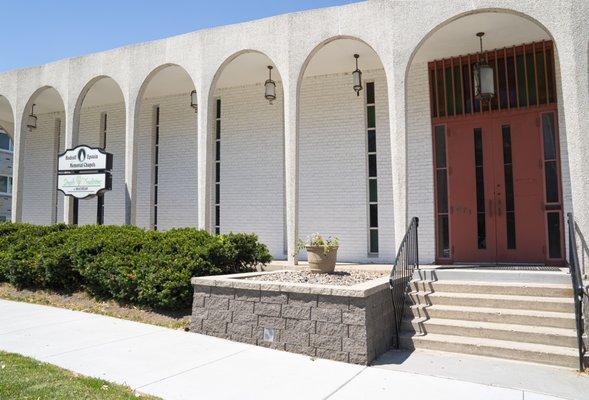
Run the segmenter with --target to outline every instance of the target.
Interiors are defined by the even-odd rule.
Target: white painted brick
[[[281,92],[271,106],[264,96],[264,89],[261,84],[222,89],[216,93],[221,99],[221,194],[221,233],[234,232],[249,232],[256,233],[262,242],[267,245],[273,257],[280,259],[284,258],[284,159],[283,106]]]
[[[305,80],[301,86],[300,108],[299,167],[299,206],[300,236],[304,238],[314,232],[341,237],[337,260],[360,262],[390,262],[394,256],[393,233],[392,183],[390,157],[390,144],[386,81],[383,71],[365,71],[364,80],[375,82],[377,121],[377,155],[379,215],[379,257],[368,257],[368,231],[367,152],[364,92],[359,98],[352,89],[351,75],[346,74],[312,77]]]

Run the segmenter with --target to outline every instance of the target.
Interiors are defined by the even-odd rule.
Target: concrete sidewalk
[[[454,357],[441,353],[413,353],[409,355],[391,352],[381,357],[373,367],[365,367],[303,356],[191,333],[97,315],[44,306],[0,300],[0,350],[26,355],[83,374],[127,385],[141,392],[157,395],[165,399],[341,399],[384,399],[418,397],[438,400],[453,399],[549,400],[559,398],[578,399],[587,398],[589,391],[589,379],[566,369],[534,366],[530,364],[494,361],[486,365],[487,359]],[[529,388],[524,377],[527,369],[532,370],[531,379],[549,379],[550,383],[530,381]],[[497,376],[495,368],[506,376]],[[515,375],[520,379],[507,379]]]

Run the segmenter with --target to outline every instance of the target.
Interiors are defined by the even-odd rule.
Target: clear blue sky
[[[158,0],[3,0],[1,9],[2,23],[0,39],[0,71],[42,64],[68,57],[81,55],[145,41],[167,37],[204,28],[241,22],[295,11],[353,3],[359,0]]]

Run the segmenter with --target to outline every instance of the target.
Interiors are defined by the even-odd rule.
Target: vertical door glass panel
[[[446,140],[445,136],[446,132],[444,125],[439,125],[434,127],[434,138],[436,174],[436,183],[437,232],[437,239],[438,257],[443,258],[450,258],[449,237],[448,202],[448,190],[446,160]]]
[[[503,150],[504,181],[505,187],[505,201],[506,223],[507,245],[507,249],[516,249],[515,220],[515,208],[514,195],[513,172],[512,156],[511,137],[510,125],[504,125],[502,128]]]
[[[444,214],[448,213],[448,198],[447,175],[447,169],[441,169],[437,171],[437,181],[438,203],[438,213]]]
[[[546,113],[542,115],[542,126],[544,150],[544,169],[545,175],[546,201],[549,203],[559,203],[557,156],[557,150],[554,113]]]
[[[449,222],[447,214],[443,214],[438,217],[438,246],[439,256],[443,258],[450,258],[449,237]]]
[[[474,128],[474,142],[475,162],[476,184],[477,214],[477,245],[479,249],[486,249],[486,232],[485,209],[485,188],[484,181],[483,158],[483,151],[482,128]]]
[[[545,164],[545,175],[546,193],[547,203],[556,203],[559,201],[558,194],[558,185],[557,168],[556,161],[546,161]]]
[[[445,126],[440,125],[435,127],[435,131],[436,163],[436,168],[446,168],[446,157],[445,134]]]
[[[554,113],[544,113],[542,116],[543,133],[544,151],[544,159],[549,160],[556,159],[556,143],[555,136],[554,117]]]
[[[549,251],[549,257],[552,258],[557,259],[562,257],[561,252],[561,246],[560,223],[560,212],[548,212],[547,215],[548,237]]]

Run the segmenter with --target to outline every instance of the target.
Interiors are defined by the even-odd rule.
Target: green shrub
[[[272,260],[266,246],[260,243],[254,234],[232,234],[215,236],[203,231],[188,228],[174,229],[164,232],[146,231],[132,226],[104,226],[90,225],[75,227],[62,225],[44,226],[5,223],[0,225],[0,281],[6,281],[20,288],[37,288],[62,290],[73,290],[81,287],[96,297],[164,309],[177,309],[189,307],[192,296],[191,277],[253,271],[256,265],[267,263]]]

